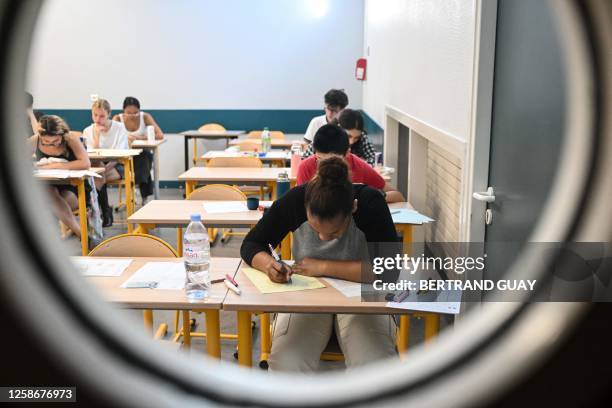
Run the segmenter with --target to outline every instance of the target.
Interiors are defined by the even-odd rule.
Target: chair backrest
[[[201,132],[208,131],[226,131],[225,127],[219,124],[215,123],[209,123],[201,126],[201,127],[197,130]]]
[[[178,253],[173,249],[171,245],[159,238],[148,234],[124,234],[112,237],[104,241],[95,247],[88,255],[98,257],[162,257],[175,258],[179,257]]]
[[[263,167],[263,163],[259,158],[255,157],[250,157],[216,157],[209,160],[207,166],[210,167],[244,167],[259,168]]]
[[[270,131],[271,140],[272,139],[277,139],[284,140],[285,136],[284,132],[280,131]],[[253,138],[260,139],[261,137],[262,131],[251,131],[247,134],[247,138]]]
[[[209,184],[211,185],[206,185],[195,190],[186,198],[190,200],[200,200],[237,201],[245,201],[247,197],[241,190],[233,186],[222,184]]]
[[[240,142],[238,145],[240,149],[240,151],[249,151],[253,152],[257,151],[261,151],[262,147],[261,143],[260,143],[256,141],[251,142],[247,141],[245,142]]]

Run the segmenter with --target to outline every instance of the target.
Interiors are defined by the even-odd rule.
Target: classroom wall
[[[177,132],[193,128],[210,121],[220,122],[228,128],[251,130],[265,126],[291,133],[304,132],[312,116],[322,114],[323,94],[332,87],[346,89],[353,107],[361,108],[361,83],[354,78],[355,62],[363,53],[363,0],[174,0],[109,0],[102,2],[70,0],[46,0],[43,5],[32,46],[28,90],[35,96],[35,109],[66,115],[72,128],[81,129],[90,121],[90,93],[109,99],[113,108],[119,108],[125,95],[139,97],[144,110],[153,111],[165,132]],[[182,166],[182,158],[167,154],[162,159],[162,179],[175,179]],[[182,142],[173,137],[162,149],[182,151]]]
[[[461,139],[466,140],[470,130],[472,80],[474,60],[474,36],[476,20],[475,0],[450,1],[446,0],[365,0],[364,33],[364,49],[368,59],[367,80],[363,82],[363,110],[383,128],[385,105],[393,105],[399,110],[423,122]]]

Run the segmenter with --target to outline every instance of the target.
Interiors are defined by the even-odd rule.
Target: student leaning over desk
[[[317,175],[307,184],[296,187],[277,200],[254,228],[248,233],[241,247],[241,256],[245,262],[266,274],[273,282],[286,283],[292,273],[318,277],[324,276],[359,282],[370,277],[362,275],[362,263],[377,254],[368,253],[368,243],[397,243],[396,231],[386,203],[378,191],[364,185],[352,185],[349,179],[349,172],[346,162],[338,157],[332,157],[320,162]],[[395,327],[390,316],[333,314],[290,314],[282,313],[277,315],[274,327],[272,349],[268,362],[271,370],[308,372],[316,370],[322,353],[334,329],[348,367],[354,367],[395,355],[394,337]],[[268,250],[268,243],[275,247],[291,230],[293,234],[293,253],[296,263],[290,270],[273,259]]]
[[[47,115],[40,118],[36,134],[29,139],[37,160],[36,167],[42,169],[85,170],[90,168],[90,161],[79,135],[71,133],[69,127],[63,119],[54,115]],[[72,212],[78,208],[77,187],[70,185],[52,185],[48,188],[52,201],[52,210],[56,217],[61,221],[80,239],[81,235],[80,226]]]
[[[122,123],[116,122],[111,120],[111,108],[109,102],[103,99],[98,99],[92,106],[92,117],[93,123],[83,130],[83,134],[86,139],[88,148],[99,149],[128,149],[128,134],[126,128]],[[112,181],[123,179],[124,175],[124,169],[122,165],[115,161],[103,162],[105,170],[102,178],[96,178],[95,182],[98,192],[98,198],[103,218],[103,226],[107,227],[112,225],[113,221],[112,209],[108,202],[108,197],[105,185],[107,181]]]
[[[344,130],[337,126],[333,125],[325,125],[318,130],[313,141],[312,145],[316,154],[302,161],[298,169],[297,180],[297,184],[304,184],[313,178],[316,172],[318,162],[332,156],[342,158],[346,161],[349,167],[351,179],[353,183],[362,183],[379,190],[385,196],[385,200],[389,203],[406,201],[400,191],[397,191],[388,183],[368,164],[350,152],[349,143],[349,136]]]

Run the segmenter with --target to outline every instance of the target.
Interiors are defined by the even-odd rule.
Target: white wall
[[[470,130],[474,60],[474,49],[476,18],[475,0],[366,0],[365,7],[364,49],[369,50],[367,79],[363,87],[363,108],[379,125],[384,126],[384,110],[386,105],[391,104],[404,113],[460,139],[467,140]]]
[[[354,64],[363,52],[363,0],[117,0],[95,1],[71,0],[46,0],[43,6],[32,49],[28,89],[34,94],[37,107],[64,109],[89,108],[89,95],[95,93],[110,100],[113,107],[118,107],[126,95],[136,95],[147,109],[321,109],[323,93],[332,87],[345,88],[353,106],[361,107],[361,84],[354,79]]]

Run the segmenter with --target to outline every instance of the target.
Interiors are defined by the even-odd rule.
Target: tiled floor
[[[211,249],[212,256],[238,257],[242,238],[234,236],[225,244],[220,243],[218,239]],[[162,323],[167,323],[169,330],[165,339],[170,340],[174,334],[174,311],[155,311],[154,316],[155,327]],[[125,212],[115,213],[115,222],[113,226],[104,230],[105,239],[126,232]],[[221,312],[221,329],[223,333],[236,333],[235,313]],[[222,360],[233,363],[235,362],[234,354],[236,350],[236,340],[222,340]],[[150,231],[151,233],[163,239],[176,248],[176,230],[167,228],[158,228]],[[410,330],[410,341],[411,345],[421,342],[423,337],[423,326],[422,321],[413,319]],[[197,359],[205,352],[205,340],[201,338],[193,338],[191,351],[190,355]],[[162,189],[160,193],[160,199],[183,199],[183,189]],[[80,243],[73,237],[64,241],[69,255],[80,255]],[[259,361],[259,322],[256,318],[256,327],[253,333],[253,340],[254,344],[253,357],[255,362]],[[343,362],[321,362],[320,370],[340,369],[344,367]],[[200,314],[193,314],[197,322],[196,331],[204,329],[204,316]],[[142,312],[137,310],[127,312],[138,321],[142,321]],[[109,191],[109,199],[112,204],[117,202],[116,189]],[[140,206],[140,198],[137,194],[138,209]]]

